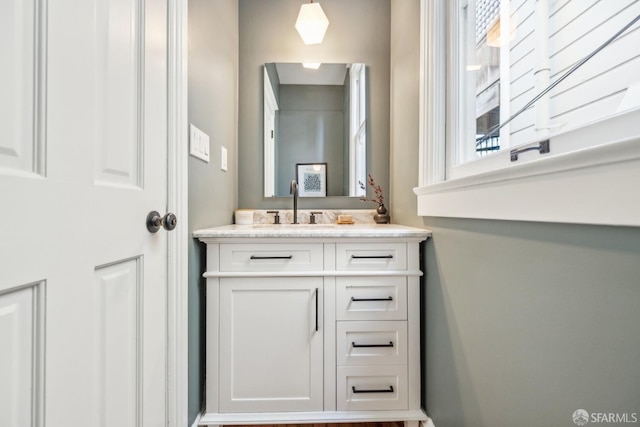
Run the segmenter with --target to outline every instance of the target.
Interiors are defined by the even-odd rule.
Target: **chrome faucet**
[[[296,180],[292,180],[290,186],[290,192],[293,196],[293,224],[297,224],[298,223],[297,218],[297,212],[298,190],[298,184]]]

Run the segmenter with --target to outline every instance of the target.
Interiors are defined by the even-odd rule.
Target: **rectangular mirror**
[[[301,191],[299,196],[340,196],[359,197],[365,193],[359,182],[366,183],[366,154],[367,122],[366,65],[362,63],[337,64],[266,63],[264,69],[264,197],[289,197],[291,179],[298,180]],[[323,165],[325,189],[319,192],[312,188],[306,189],[304,180],[299,180],[299,166],[312,164]],[[317,180],[310,180],[308,185],[315,185]]]

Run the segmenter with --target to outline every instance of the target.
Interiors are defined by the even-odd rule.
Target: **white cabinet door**
[[[144,224],[149,210],[167,211],[167,0],[103,0],[87,1],[3,0],[0,4],[0,192],[3,201],[0,216],[0,427],[72,427],[89,426],[148,427],[166,425],[167,231],[150,234]]]
[[[270,412],[293,411],[319,411],[323,409],[323,338],[322,317],[323,279],[318,277],[297,277],[287,278],[278,277],[274,278],[221,278],[220,283],[220,365],[219,380],[220,412]]]

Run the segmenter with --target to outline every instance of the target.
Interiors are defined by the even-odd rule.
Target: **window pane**
[[[477,63],[467,67],[467,72],[475,77],[475,105],[476,139],[479,140],[486,135],[500,123],[500,14],[500,0],[477,0],[476,5],[475,28],[475,57]],[[500,149],[499,132],[494,136],[483,140],[476,145],[475,150],[478,156],[495,151]]]
[[[457,41],[459,86],[456,112],[458,124],[453,163],[458,164],[490,154],[504,148],[538,141],[552,134],[588,124],[640,105],[640,24],[633,25],[619,37],[523,112],[498,131],[497,127],[526,106],[530,101],[640,14],[640,2],[636,0],[596,1],[568,0],[559,1],[541,0],[459,0],[452,35]]]

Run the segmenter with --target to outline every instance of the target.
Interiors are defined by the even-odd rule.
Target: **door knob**
[[[163,222],[163,226],[166,230],[170,231],[176,228],[177,224],[177,217],[172,213],[166,213],[164,217]]]
[[[147,228],[150,233],[155,233],[162,227],[169,231],[175,229],[177,222],[177,217],[172,213],[168,213],[162,217],[157,211],[152,211],[147,215],[146,224]]]

